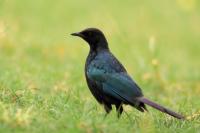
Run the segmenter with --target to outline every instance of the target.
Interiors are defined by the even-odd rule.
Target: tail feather
[[[184,116],[181,115],[175,112],[171,111],[171,110],[164,107],[154,102],[149,100],[149,99],[142,97],[138,98],[139,101],[152,107],[162,112],[170,115],[178,119],[184,119]]]

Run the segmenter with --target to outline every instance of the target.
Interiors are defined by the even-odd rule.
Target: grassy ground
[[[199,98],[200,90],[200,64],[199,60],[200,54],[200,42],[199,38],[200,34],[200,4],[198,0],[174,0],[162,1],[158,0],[148,1],[143,1],[129,0],[121,2],[117,1],[97,0],[72,1],[66,0],[55,1],[51,0],[0,0],[0,133],[14,132],[41,133],[47,132],[52,133],[57,132],[61,133],[72,132],[149,132],[200,132],[200,102]],[[130,74],[138,83],[143,89],[144,94],[149,98],[188,116],[188,120],[184,121],[178,121],[153,109],[149,108],[149,113],[141,113],[130,107],[124,107],[128,115],[124,114],[121,119],[117,119],[115,110],[104,120],[104,110],[94,99],[88,89],[84,77],[84,64],[88,51],[88,46],[80,39],[72,37],[68,34],[81,30],[87,27],[97,27],[103,30],[107,37],[113,52],[125,66]]]

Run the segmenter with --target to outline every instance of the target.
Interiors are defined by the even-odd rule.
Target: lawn
[[[156,0],[148,1],[126,0],[128,1],[86,0],[79,1],[65,0],[56,1],[50,0],[0,0],[0,133],[47,133],[106,132],[110,133],[115,132],[153,133],[158,132],[169,133],[173,132],[188,133],[200,132],[200,64],[200,2],[197,0],[172,0],[164,1]],[[100,29],[105,33],[113,53],[124,65],[129,73],[137,82],[143,90],[145,96],[188,117],[187,120],[181,121],[159,112],[149,107],[149,113],[141,113],[129,106],[125,106],[125,112],[119,120],[114,109],[108,117],[104,117],[105,113],[102,106],[99,105],[93,97],[87,87],[84,75],[84,68],[85,62],[89,49],[88,45],[81,39],[70,36],[70,33],[82,30],[88,27],[96,27]]]

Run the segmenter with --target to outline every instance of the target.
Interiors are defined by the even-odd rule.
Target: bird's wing
[[[103,89],[104,93],[121,100],[129,103],[133,103],[134,100],[135,102],[135,98],[142,96],[142,94],[141,90],[136,84],[129,76],[126,72],[122,72],[118,73],[115,72],[110,69],[108,64],[101,62],[95,62],[90,65],[87,72],[88,77],[99,84],[100,82],[103,86]]]

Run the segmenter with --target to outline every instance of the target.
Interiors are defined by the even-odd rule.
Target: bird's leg
[[[112,109],[112,108],[111,104],[104,104],[104,108],[106,112],[106,113],[104,117],[105,119],[106,117],[110,112]]]
[[[116,109],[118,118],[120,118],[121,115],[123,111],[123,106],[121,105],[123,105],[122,101],[121,103],[116,105]]]

